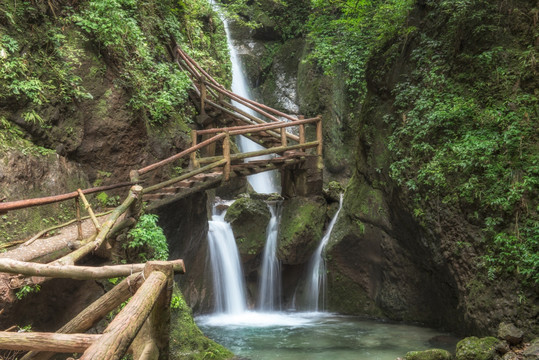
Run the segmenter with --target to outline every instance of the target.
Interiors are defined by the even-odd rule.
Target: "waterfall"
[[[271,218],[267,228],[267,237],[265,247],[263,253],[263,258],[259,288],[259,292],[258,309],[265,311],[281,310],[281,278],[279,261],[276,256],[278,233],[278,229],[280,221],[280,208],[275,205],[268,205],[271,214]]]
[[[227,20],[218,11],[224,24],[232,67],[232,80],[231,91],[247,99],[251,99],[251,95],[238,54],[238,49],[233,45],[233,41]],[[247,176],[248,181],[256,192],[265,194],[281,192],[275,182],[275,171],[271,171]],[[237,141],[239,147],[242,152],[251,152],[264,149],[263,147],[247,138],[243,136],[238,136]],[[254,116],[259,117],[258,113],[238,102],[232,101],[233,105]],[[250,159],[269,159],[268,155]]]
[[[306,294],[309,309],[315,311],[323,310],[325,305],[326,279],[326,267],[325,260],[323,257],[323,252],[330,238],[331,233],[336,222],[342,206],[343,200],[343,194],[340,194],[339,207],[331,221],[318,247],[314,253],[309,263]]]
[[[208,238],[211,264],[216,305],[216,313],[239,314],[245,312],[247,307],[246,303],[245,288],[242,270],[237,247],[231,227],[224,219],[226,210],[219,214],[214,205],[212,220],[208,222],[209,226]]]

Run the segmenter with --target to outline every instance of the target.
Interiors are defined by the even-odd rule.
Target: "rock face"
[[[234,233],[240,254],[245,261],[249,257],[253,257],[262,252],[267,236],[266,231],[271,215],[267,205],[263,200],[258,200],[245,197],[237,200],[229,207],[225,216],[225,220],[230,223]]]
[[[524,332],[516,327],[514,324],[502,322],[498,328],[498,332],[497,336],[501,339],[506,340],[509,344],[514,345],[521,343],[524,337]]]
[[[307,263],[310,257],[316,248],[323,235],[323,228],[326,221],[326,205],[324,200],[320,197],[312,198],[305,198],[298,197],[284,201],[279,232],[278,258],[286,265],[295,265]]]
[[[408,352],[405,356],[405,360],[451,360],[452,356],[448,351],[440,349],[428,349],[430,350]]]
[[[523,354],[526,358],[524,359],[529,360],[538,360],[539,358],[539,338],[537,338],[532,341],[528,347],[523,353]]]
[[[493,360],[496,355],[495,347],[499,342],[499,340],[493,337],[478,338],[476,337],[469,337],[462,340],[457,344],[456,355],[456,360]]]

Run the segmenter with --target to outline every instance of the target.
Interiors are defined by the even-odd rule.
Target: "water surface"
[[[359,319],[360,318],[324,313],[269,313],[247,312],[240,315],[214,315],[198,317],[197,322],[202,331],[210,338],[220,343],[242,358],[257,360],[274,359],[296,360],[300,359],[365,360],[393,360],[409,351],[433,348],[428,339],[444,334],[428,328],[401,324]],[[448,344],[446,350],[454,351],[454,344]]]

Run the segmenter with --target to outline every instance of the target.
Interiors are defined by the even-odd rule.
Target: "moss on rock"
[[[441,349],[430,349],[423,351],[416,351],[408,352],[405,356],[405,360],[451,360],[451,355],[448,351]]]
[[[245,197],[237,200],[230,206],[224,219],[231,224],[236,240],[240,254],[245,255],[252,255],[260,253],[264,246],[266,238],[266,228],[271,216],[266,203],[262,200]]]
[[[480,338],[474,337],[469,337],[462,340],[457,344],[456,353],[456,360],[491,360],[495,358],[496,353],[495,348],[499,341],[497,338],[491,337]]]
[[[191,310],[183,298],[182,294],[176,286],[174,293],[172,304],[173,310],[172,314],[170,340],[170,360],[181,359],[188,359],[192,360],[207,359],[229,359],[233,357],[233,353],[221,345],[206,337],[198,327],[194,321]]]
[[[282,216],[280,227],[279,236],[278,257],[286,264],[301,264],[307,261],[323,236],[323,229],[326,218],[326,210],[325,201],[320,198],[305,198],[298,197],[285,201],[283,205]]]

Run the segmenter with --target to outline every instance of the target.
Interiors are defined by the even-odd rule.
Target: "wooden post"
[[[201,91],[200,100],[201,104],[201,108],[200,111],[201,115],[205,115],[205,103],[207,95],[207,91],[205,83],[205,77],[203,76],[201,76],[200,81]]]
[[[197,158],[197,154],[196,151],[195,151],[190,154],[191,166],[194,169],[196,169],[200,167],[200,165]],[[196,146],[197,144],[197,130],[192,129],[194,130],[191,131],[192,145],[190,146]]]
[[[305,142],[305,124],[300,124],[299,127],[299,142],[300,144],[304,144]],[[304,116],[302,115],[298,116],[299,120],[304,120]],[[301,149],[301,151],[304,151],[306,149]]]
[[[85,208],[88,212],[97,231],[99,232],[101,229],[101,227],[91,207],[84,194],[83,194],[81,189],[78,189],[77,191],[85,206]]]
[[[138,171],[136,170],[131,170],[129,176],[130,174],[130,179],[132,183],[138,183],[140,180],[140,175]]]
[[[285,127],[284,127],[282,128],[281,129],[281,145],[285,147],[287,146],[287,132]]]
[[[317,147],[318,163],[318,168],[321,169],[323,168],[323,136],[322,119],[320,115],[318,118],[319,119],[316,124],[316,129],[318,145]]]
[[[77,221],[77,225],[78,235],[77,239],[80,240],[82,239],[83,235],[82,230],[82,226],[80,210],[80,202],[78,197],[76,198],[75,199],[76,215]]]
[[[230,177],[231,164],[230,149],[230,138],[229,133],[230,132],[226,131],[226,135],[223,141],[223,155],[226,162],[224,166],[224,181],[229,181]]]

